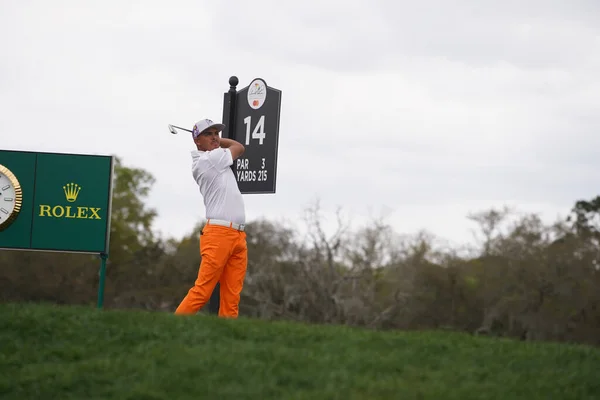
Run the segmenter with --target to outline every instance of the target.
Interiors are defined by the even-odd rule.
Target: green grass
[[[446,332],[377,332],[333,326],[318,326],[244,319],[222,320],[207,316],[180,317],[170,314],[133,311],[96,310],[92,308],[40,305],[2,304],[0,308],[0,398],[25,400],[110,399],[152,400],[165,399],[258,399],[345,399],[528,399],[600,399],[600,348],[548,343],[531,343],[478,337]]]

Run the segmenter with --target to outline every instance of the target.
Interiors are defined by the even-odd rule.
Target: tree
[[[115,168],[114,173],[109,255],[107,266],[106,295],[106,303],[108,307],[117,296],[147,286],[147,282],[153,275],[154,264],[164,253],[164,243],[158,239],[152,229],[152,225],[157,214],[156,210],[148,207],[146,201],[155,179],[149,172],[143,169],[125,166],[119,157],[115,157]]]
[[[115,162],[114,183],[112,205],[110,257],[112,264],[123,264],[129,262],[146,248],[151,247],[157,242],[152,229],[152,224],[157,214],[156,210],[147,207],[144,202],[148,196],[155,179],[149,172],[139,168],[133,168],[124,166],[121,159],[117,157]]]

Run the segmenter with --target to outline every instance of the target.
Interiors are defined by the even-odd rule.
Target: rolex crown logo
[[[78,185],[74,183],[69,183],[63,187],[66,198],[68,202],[75,202],[81,189],[82,188]]]

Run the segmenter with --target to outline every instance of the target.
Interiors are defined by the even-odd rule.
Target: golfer
[[[243,145],[231,139],[221,138],[219,134],[226,125],[215,123],[209,119],[203,119],[194,124],[192,136],[198,150],[192,150],[192,175],[198,185],[204,201],[207,222],[201,232],[200,241],[201,262],[196,281],[176,310],[174,314],[196,314],[208,301],[218,281],[220,285],[220,300],[219,317],[237,318],[239,304],[247,267],[247,251],[246,234],[244,229],[245,219],[245,205],[234,175],[230,167],[236,159],[242,155],[245,150]]]

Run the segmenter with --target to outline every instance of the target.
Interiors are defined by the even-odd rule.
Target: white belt
[[[245,224],[239,224],[228,221],[215,219],[208,219],[207,221],[207,225],[216,225],[228,227],[235,229],[239,231],[244,231],[245,229]]]

